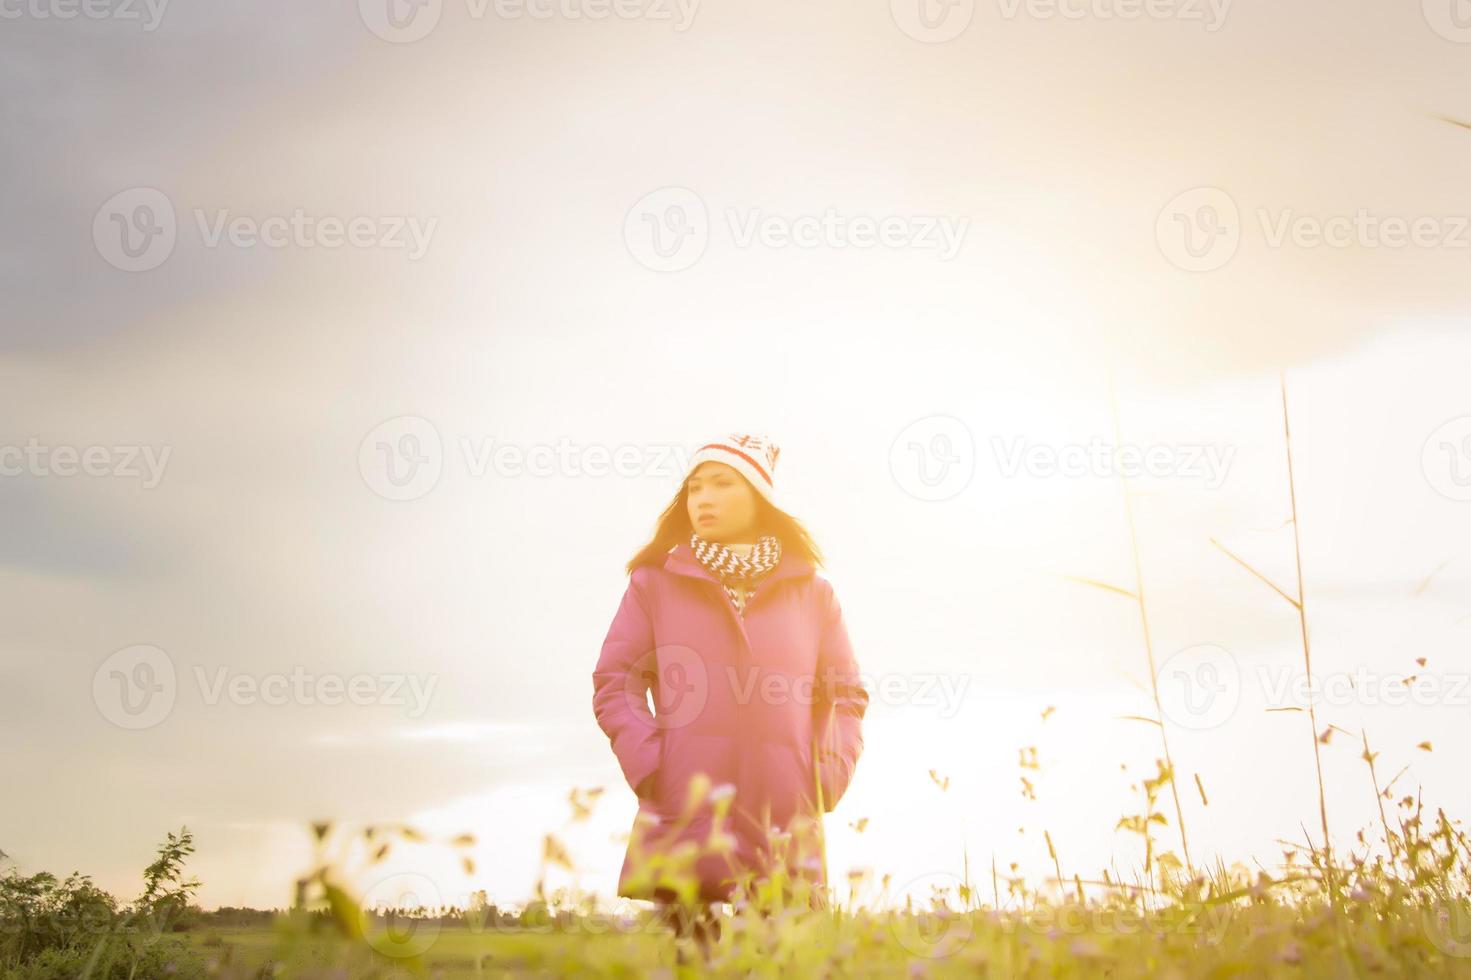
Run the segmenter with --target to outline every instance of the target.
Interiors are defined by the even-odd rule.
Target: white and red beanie
[[[746,433],[731,433],[703,445],[692,456],[686,472],[686,480],[703,462],[714,461],[728,465],[737,470],[772,506],[777,506],[774,478],[781,447],[765,436]]]

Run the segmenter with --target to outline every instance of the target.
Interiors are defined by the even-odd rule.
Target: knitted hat
[[[731,433],[723,436],[700,447],[692,457],[685,478],[704,462],[713,461],[729,465],[742,475],[773,506],[777,506],[774,483],[775,468],[780,454],[780,447],[766,436],[744,433]]]

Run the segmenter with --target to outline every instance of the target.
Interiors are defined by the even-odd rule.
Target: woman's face
[[[721,543],[747,543],[754,540],[757,511],[756,492],[734,468],[722,463],[708,461],[700,465],[687,479],[687,507],[692,526],[697,534],[706,540]]]

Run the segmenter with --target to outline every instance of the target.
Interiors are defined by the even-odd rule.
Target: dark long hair
[[[659,516],[652,539],[627,563],[626,571],[630,573],[637,567],[647,564],[662,565],[669,551],[681,542],[688,541],[694,532],[687,512],[687,478],[669,504]],[[776,507],[752,487],[757,509],[755,521],[756,534],[771,534],[780,539],[783,551],[808,560],[819,569],[825,564],[822,552],[810,533],[799,520]]]

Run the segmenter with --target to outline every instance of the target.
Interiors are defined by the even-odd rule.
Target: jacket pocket
[[[657,756],[658,760],[657,765],[650,783],[649,797],[657,802],[662,796],[661,789],[665,775],[668,770],[668,730],[661,727],[656,732],[658,751]]]
[[[659,775],[664,765],[664,741],[662,729],[656,729],[652,737],[655,743],[656,755],[656,764],[654,769],[645,776],[639,785],[630,787],[634,790],[637,799],[648,802],[656,797]]]
[[[820,785],[822,800],[822,807],[825,812],[832,812],[846,789],[846,784],[842,782],[841,769],[843,764],[840,755],[835,751],[818,747],[815,762],[809,762],[809,772],[816,771],[816,780]]]
[[[671,729],[661,727],[658,731],[658,763],[652,785],[651,798],[657,807],[666,809],[671,798],[670,776],[672,771],[671,760]]]

